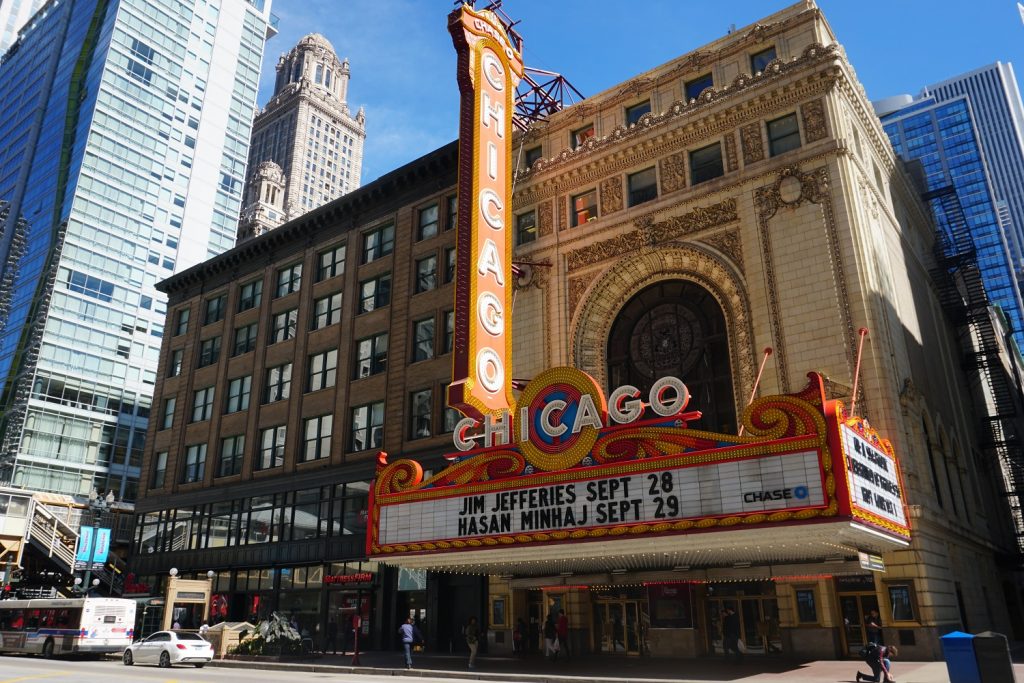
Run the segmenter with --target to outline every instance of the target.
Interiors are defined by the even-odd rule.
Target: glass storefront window
[[[795,592],[797,607],[798,622],[802,623],[818,623],[814,590],[812,589],[797,589]]]

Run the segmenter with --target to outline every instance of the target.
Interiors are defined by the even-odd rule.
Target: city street
[[[660,681],[728,681],[738,683],[758,683],[800,681],[819,683],[828,681],[853,682],[858,663],[849,661],[823,661],[788,665],[781,662],[749,662],[736,666],[717,660],[696,660],[683,664],[675,661],[670,669],[666,660],[603,662],[602,672],[592,673],[591,661],[567,662],[554,666],[539,668],[527,665],[530,673],[517,673],[495,661],[481,661],[478,671],[439,671],[419,669],[411,671],[379,669],[379,673],[369,673],[365,669],[356,673],[317,662],[315,671],[309,671],[310,665],[215,663],[200,670],[186,666],[164,669],[148,666],[125,667],[117,660],[46,660],[37,658],[8,656],[0,659],[0,683],[17,683],[32,681],[60,683],[126,683],[138,681],[152,681],[162,683],[245,683],[325,681],[372,683],[403,680],[441,683],[472,680],[503,681],[507,683],[584,683],[588,681],[614,683],[640,683]],[[944,683],[948,680],[945,664],[941,662],[899,662],[898,679],[901,683]],[[1024,665],[1014,665],[1017,677],[1024,676]]]

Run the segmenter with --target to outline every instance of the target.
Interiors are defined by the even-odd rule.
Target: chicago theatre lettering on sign
[[[756,399],[743,413],[744,437],[689,429],[700,412],[686,412],[689,395],[680,380],[665,378],[644,404],[634,386],[617,389],[608,403],[593,378],[574,368],[554,368],[538,375],[524,389],[513,412],[490,418],[477,427],[485,446],[449,455],[452,465],[426,480],[419,464],[409,459],[387,464],[384,454],[372,492],[368,554],[379,557],[520,545],[678,534],[847,519],[905,539],[909,534],[898,465],[891,446],[857,418],[845,418],[841,403],[825,401],[822,378],[812,372],[808,386],[798,394]],[[453,437],[460,445],[470,441],[468,419]],[[637,420],[648,404],[656,417]]]
[[[516,87],[523,74],[522,58],[498,19],[489,11],[477,12],[465,5],[449,16],[449,29],[458,54],[458,82],[461,94],[457,224],[456,228],[455,335],[452,381],[449,388],[448,403],[467,415],[478,418],[509,408],[514,402],[511,387],[511,338],[508,324],[512,306],[512,237],[510,228],[512,172],[511,168],[512,116]]]

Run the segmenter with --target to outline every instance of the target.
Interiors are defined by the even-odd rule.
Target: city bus
[[[96,654],[121,652],[133,642],[136,604],[133,600],[98,597],[58,599],[0,600],[0,653],[41,654],[45,657],[73,654]]]

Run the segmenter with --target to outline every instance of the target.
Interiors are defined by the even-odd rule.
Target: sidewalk
[[[702,658],[693,660],[606,656],[597,655],[549,663],[541,658],[479,657],[476,669],[468,670],[465,656],[454,655],[420,654],[414,658],[415,669],[405,671],[401,653],[372,652],[361,654],[361,667],[351,667],[351,656],[327,656],[287,663],[215,661],[210,666],[270,669],[326,673],[447,678],[464,680],[501,681],[508,683],[582,683],[592,681],[604,683],[695,682],[720,681],[754,683],[801,681],[812,682],[854,682],[859,662],[830,660],[803,662],[776,658],[748,657],[742,663],[734,664],[719,658]],[[922,662],[894,661],[894,674],[899,683],[949,683],[944,662]],[[1018,680],[1024,681],[1024,663],[1013,666]],[[868,667],[860,662],[860,671],[869,672]]]

